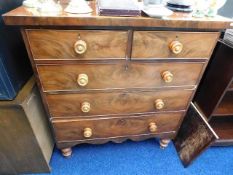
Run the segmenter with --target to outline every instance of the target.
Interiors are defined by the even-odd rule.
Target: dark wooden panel
[[[199,106],[207,118],[210,118],[216,108],[220,102],[232,79],[233,73],[233,68],[232,70],[233,64],[233,49],[229,46],[220,41],[219,41],[212,57],[212,60],[208,66],[207,69],[206,73],[203,78],[200,85],[194,98],[194,102]]]
[[[133,91],[101,93],[92,93],[70,94],[46,95],[50,112],[52,117],[60,117],[83,116],[95,115],[118,114],[141,113],[148,112],[169,111],[184,110],[186,109],[193,91],[191,90],[162,90],[158,91]],[[86,113],[82,112],[81,107],[84,102],[88,102],[90,105],[90,111]],[[164,109],[156,109],[155,104],[158,99],[162,100],[164,104]]]
[[[184,118],[183,122],[177,135],[174,141],[176,149],[184,166],[187,166],[196,158],[209,146],[215,141],[218,137],[208,123],[205,118],[195,106],[194,106],[192,102]]]
[[[1,101],[0,104],[0,148],[0,174],[8,174],[41,173],[45,173],[50,171],[49,162],[52,153],[53,147],[53,142],[48,124],[48,120],[46,120],[46,116],[37,89],[33,88],[35,83],[32,78],[23,88],[16,97],[16,99],[12,101]]]
[[[224,116],[226,117],[220,116],[215,116],[211,119],[210,124],[211,126],[219,137],[219,139],[218,143],[222,142],[220,141],[225,142],[227,140],[232,140],[232,144],[233,142],[233,116]]]
[[[132,52],[132,59],[136,59],[157,58],[209,58],[219,36],[219,33],[213,33],[215,32],[210,33],[180,32],[166,32],[146,31],[134,31],[134,36]],[[181,53],[175,54],[170,50],[169,45],[174,41],[179,41],[183,46]]]
[[[112,137],[116,137],[136,135],[144,134],[147,135],[156,134],[166,132],[174,131],[178,125],[178,124],[182,117],[182,113],[163,113],[165,114],[160,114],[144,116],[132,116],[128,118],[123,117],[117,118],[107,119],[109,118],[101,119],[95,119],[87,120],[83,119],[79,120],[80,119],[70,120],[54,120],[52,121],[55,132],[56,137],[58,141],[65,141],[93,139],[98,139]],[[92,136],[89,138],[85,138],[83,133],[85,128],[92,128]],[[155,122],[157,126],[157,130],[154,132],[150,132],[149,125],[151,122]]]
[[[41,65],[37,67],[44,91],[67,90],[99,89],[126,88],[151,88],[171,86],[175,86],[196,85],[200,74],[204,66],[204,63],[184,63],[174,62],[156,63],[130,62],[127,66],[123,63],[112,63],[86,64],[64,65]],[[84,87],[79,87],[77,81],[79,74],[86,74],[89,80],[88,84]],[[164,82],[161,76],[162,72],[169,70],[173,75],[173,81],[169,83]]]
[[[233,115],[233,91],[230,91],[226,93],[225,94],[217,108],[213,114],[214,115]]]
[[[26,30],[27,35],[32,53],[34,59],[77,59],[81,60],[110,59],[125,59],[126,55],[126,51],[127,45],[128,35],[127,31],[103,31],[91,30],[93,31],[87,30]],[[74,45],[78,40],[82,40],[86,42],[87,48],[86,52],[83,54],[77,54],[74,49]]]

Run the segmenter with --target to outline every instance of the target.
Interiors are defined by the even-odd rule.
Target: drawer
[[[216,32],[203,33],[189,32],[168,32],[146,31],[135,31],[134,34],[132,50],[132,59],[158,58],[209,58],[220,34]]]
[[[163,90],[159,91],[153,91],[117,92],[88,93],[76,94],[47,94],[46,97],[50,112],[53,117],[60,117],[83,116],[101,115],[114,114],[120,114],[141,113],[150,112],[167,111],[171,111],[184,110],[186,109],[193,91],[191,90]]]
[[[159,63],[153,63],[131,62],[126,69],[125,64],[120,63],[98,64],[85,64],[63,65],[41,65],[37,67],[44,91],[60,91],[68,90],[99,89],[113,89],[136,88],[151,88],[171,86],[181,86],[196,85],[200,74],[203,68],[204,64],[202,63],[181,63],[177,62]]]
[[[29,42],[32,53],[34,59],[58,59],[56,60],[65,59],[76,59],[80,60],[101,59],[125,59],[126,55],[126,52],[128,36],[127,31],[109,31],[87,30],[26,30],[26,32]]]
[[[91,139],[97,139],[115,137],[120,137],[138,135],[145,135],[160,134],[166,132],[176,131],[180,121],[182,119],[183,113],[165,113],[163,114],[149,115],[137,116],[133,116],[126,118],[121,117],[109,119],[105,118],[101,119],[89,119],[81,120],[77,119],[67,120],[54,120],[52,121],[57,141],[69,141]]]

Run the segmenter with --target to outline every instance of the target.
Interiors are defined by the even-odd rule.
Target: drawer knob
[[[155,122],[151,122],[149,125],[149,131],[152,132],[156,132],[157,130],[157,126]]]
[[[87,49],[87,45],[85,41],[81,40],[79,40],[75,42],[74,46],[74,50],[77,54],[81,54],[80,55],[85,53]]]
[[[164,73],[163,71],[161,75],[163,79],[166,83],[169,83],[173,81],[173,74],[169,71],[164,71]]]
[[[83,134],[85,138],[90,138],[92,135],[92,129],[90,128],[85,128]]]
[[[159,110],[164,108],[165,105],[162,99],[157,99],[155,102],[155,108]]]
[[[84,74],[79,74],[77,82],[78,82],[79,86],[82,86],[83,87],[87,85],[88,83],[88,75]]]
[[[183,46],[183,44],[178,41],[173,41],[172,43],[171,41],[169,48],[170,46],[170,50],[175,54],[178,54],[182,52]]]
[[[88,102],[83,102],[81,105],[81,111],[85,113],[88,113],[91,109],[90,103]]]

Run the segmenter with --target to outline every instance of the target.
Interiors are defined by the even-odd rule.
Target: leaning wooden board
[[[5,23],[9,25],[21,25],[22,33],[41,93],[45,107],[50,117],[57,145],[62,151],[64,156],[70,156],[72,152],[71,147],[81,143],[88,143],[97,144],[112,141],[119,143],[128,139],[135,140],[142,140],[156,137],[161,138],[160,144],[163,148],[167,146],[170,140],[175,138],[208,62],[222,30],[233,26],[232,20],[223,17],[196,19],[187,14],[177,13],[165,19],[157,19],[145,17],[100,17],[95,12],[95,4],[93,1],[90,6],[94,9],[92,14],[79,17],[63,12],[59,15],[52,15],[48,17],[44,17],[25,8],[21,7],[4,15]],[[193,148],[199,151],[187,152],[186,159],[182,159],[186,165],[211,143],[209,141]],[[191,134],[190,137],[181,137],[190,139],[193,135],[188,130],[196,127],[182,127],[180,131]],[[177,149],[182,153],[182,144],[184,139],[177,138]],[[191,115],[195,118],[202,117],[194,121],[198,124],[203,121],[203,117],[199,115]],[[205,127],[207,122],[203,123],[202,131],[209,131],[209,127]],[[187,116],[184,124],[190,125]]]

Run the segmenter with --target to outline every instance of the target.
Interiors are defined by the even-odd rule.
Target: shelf
[[[229,88],[230,91],[233,91],[233,81]]]
[[[209,123],[219,137],[219,140],[215,143],[221,144],[221,142],[226,143],[232,142],[231,145],[233,142],[233,116],[229,117],[231,116],[225,117],[220,117],[216,116],[212,118]]]
[[[218,116],[233,115],[233,91],[228,91],[223,98],[221,102],[214,113],[214,116]]]

